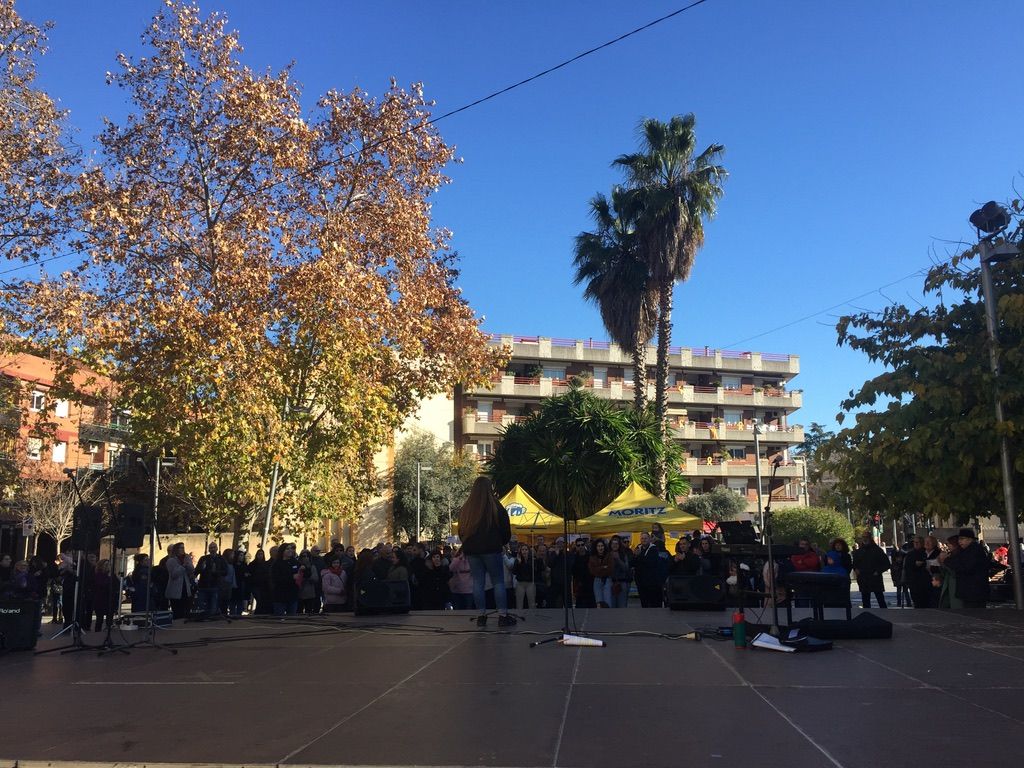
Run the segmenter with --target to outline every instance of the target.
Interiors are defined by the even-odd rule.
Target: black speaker
[[[147,508],[143,505],[134,503],[122,503],[117,520],[114,545],[116,549],[137,549],[142,547],[146,529]]]
[[[669,608],[673,610],[698,609],[724,609],[726,594],[725,581],[720,577],[708,575],[697,576],[672,576],[668,578],[667,600]]]
[[[37,639],[37,628],[39,620],[41,605],[38,601],[26,600],[0,600],[0,650],[5,651],[32,650],[35,646]]]
[[[808,618],[797,622],[797,626],[805,631],[807,635],[821,639],[891,639],[893,635],[893,626],[891,622],[869,613],[862,613],[850,620],[820,620],[816,621]]]
[[[100,546],[102,518],[102,510],[99,506],[79,505],[73,510],[73,524],[71,540],[72,549],[78,551],[98,551]]]
[[[751,521],[724,521],[717,524],[722,534],[726,545],[730,547],[752,547],[760,543],[759,542]]]
[[[411,608],[411,595],[408,580],[397,581],[371,580],[360,586],[357,591],[355,613],[357,615],[392,614],[401,614],[408,613]]]

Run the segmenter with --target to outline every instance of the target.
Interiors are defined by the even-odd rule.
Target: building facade
[[[792,415],[802,405],[802,392],[789,386],[799,371],[798,356],[701,348],[671,347],[669,357],[668,418],[672,436],[683,447],[686,458],[682,470],[695,493],[704,493],[722,484],[745,498],[751,513],[758,511],[757,472],[760,468],[762,504],[771,496],[773,507],[807,506],[805,462],[791,456],[791,450],[804,441],[803,428],[792,421]],[[528,417],[544,398],[567,392],[571,381],[586,387],[598,396],[625,404],[633,402],[633,367],[630,353],[609,342],[505,335],[493,335],[490,343],[511,349],[512,356],[505,370],[484,387],[456,390],[455,400],[455,446],[485,460],[496,448],[503,426]],[[655,348],[648,348],[648,398],[654,398]],[[763,425],[757,440],[759,453],[755,451],[755,425]]]

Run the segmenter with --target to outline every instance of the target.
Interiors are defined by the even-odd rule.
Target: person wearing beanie
[[[955,552],[947,553],[941,563],[956,575],[955,597],[959,599],[966,609],[982,609],[986,607],[989,596],[989,585],[990,559],[988,554],[978,542],[974,530],[970,528],[962,528],[958,535],[960,549]]]

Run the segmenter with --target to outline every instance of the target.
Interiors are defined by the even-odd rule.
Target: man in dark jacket
[[[641,538],[641,543],[634,556],[634,567],[638,591],[642,607],[649,608],[662,608],[665,581],[669,564],[667,556],[663,562],[661,555],[663,547],[647,533],[642,533]]]
[[[978,542],[973,529],[963,528],[958,533],[960,547],[959,551],[948,554],[943,561],[943,565],[956,574],[955,596],[962,601],[964,607],[970,609],[982,609],[986,607],[989,594],[989,575],[991,563],[989,555]]]
[[[219,614],[221,586],[228,573],[227,561],[219,554],[219,549],[217,543],[211,542],[208,547],[208,553],[200,558],[196,567],[196,573],[198,577],[198,589],[199,603],[203,606],[205,614],[209,616],[214,616]]]
[[[571,580],[572,567],[574,562],[574,555],[566,550],[564,537],[558,537],[553,544],[548,557],[548,567],[550,571],[550,586],[548,590],[548,606],[552,608],[562,608],[565,604],[565,594],[566,584],[572,581],[567,581],[567,577]]]
[[[884,594],[883,573],[891,567],[889,559],[883,550],[876,544],[872,535],[868,532],[864,537],[860,545],[852,554],[852,562],[858,585],[862,598],[862,608],[871,608],[871,594],[875,595],[877,599],[879,608],[887,608]]]

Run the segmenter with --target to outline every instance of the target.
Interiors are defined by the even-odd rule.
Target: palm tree
[[[646,347],[654,335],[657,318],[657,285],[650,280],[647,265],[638,259],[636,250],[635,213],[631,208],[632,195],[616,185],[612,190],[610,200],[600,193],[591,200],[591,213],[596,225],[595,232],[584,232],[576,237],[574,250],[575,286],[585,282],[584,298],[597,304],[603,323],[613,342],[631,351],[634,371],[634,407],[641,412],[646,406]]]
[[[612,164],[625,170],[633,199],[630,205],[637,210],[636,231],[638,254],[645,263],[658,289],[657,351],[655,405],[655,415],[663,435],[666,431],[668,356],[672,327],[673,290],[676,282],[685,281],[691,272],[697,251],[704,242],[703,220],[713,218],[727,172],[718,162],[725,148],[720,144],[712,144],[696,156],[695,116],[673,116],[667,124],[651,117],[640,124],[641,147],[639,152],[620,156]],[[665,470],[663,465],[657,474],[655,492],[664,492]]]

